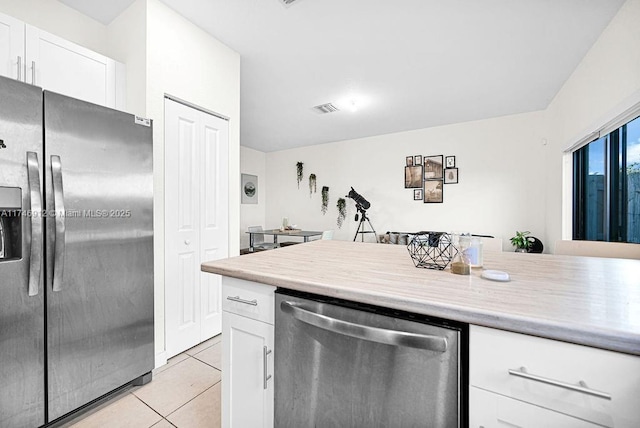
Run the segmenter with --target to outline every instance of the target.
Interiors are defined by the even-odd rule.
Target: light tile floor
[[[151,428],[216,428],[221,426],[221,336],[219,335],[170,359],[167,364],[153,371],[153,380],[148,384],[141,387],[130,388],[88,413],[68,422],[64,427],[83,428]]]

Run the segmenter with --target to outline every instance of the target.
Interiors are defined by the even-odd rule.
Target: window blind
[[[580,139],[568,147],[565,151],[567,153],[573,152],[602,137],[617,129],[636,118],[640,116],[640,101],[633,106],[615,117],[593,132]]]

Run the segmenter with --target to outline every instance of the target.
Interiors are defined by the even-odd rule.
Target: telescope
[[[362,211],[366,210],[371,207],[370,206],[370,202],[365,199],[362,195],[355,191],[353,187],[351,187],[351,189],[346,197],[354,200],[356,204],[357,210]]]
[[[357,209],[361,215],[360,222],[353,240],[356,241],[358,234],[360,234],[364,243],[364,234],[373,233],[377,243],[378,241],[377,236],[375,230],[372,225],[369,218],[367,216],[366,211],[371,205],[369,201],[368,201],[351,187],[351,189],[346,197],[354,200]],[[365,221],[368,223],[371,230],[366,232],[365,228]],[[358,214],[356,213],[355,217],[355,221],[358,221]]]

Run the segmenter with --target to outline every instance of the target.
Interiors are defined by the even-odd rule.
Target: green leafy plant
[[[510,238],[510,243],[518,249],[525,250],[529,250],[532,244],[532,240],[531,240],[529,235],[529,231],[520,232],[516,231],[515,237]]]
[[[310,198],[312,194],[312,193],[316,193],[316,175],[313,173],[309,175],[309,186]]]
[[[338,216],[337,220],[337,224],[340,229],[346,217],[346,200],[343,198],[339,198],[337,201]]]
[[[303,162],[297,162],[296,166],[297,170],[297,179],[298,189],[301,181],[302,181],[303,177]]]
[[[329,193],[329,187],[325,186],[323,186],[321,191],[322,201],[321,212],[325,215],[327,211],[328,207]]]

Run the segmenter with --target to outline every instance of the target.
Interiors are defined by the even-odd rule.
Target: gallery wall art
[[[443,203],[444,184],[457,184],[459,180],[458,170],[455,156],[433,155],[414,155],[405,157],[405,176],[404,185],[405,189],[413,189],[413,199],[425,203]]]

